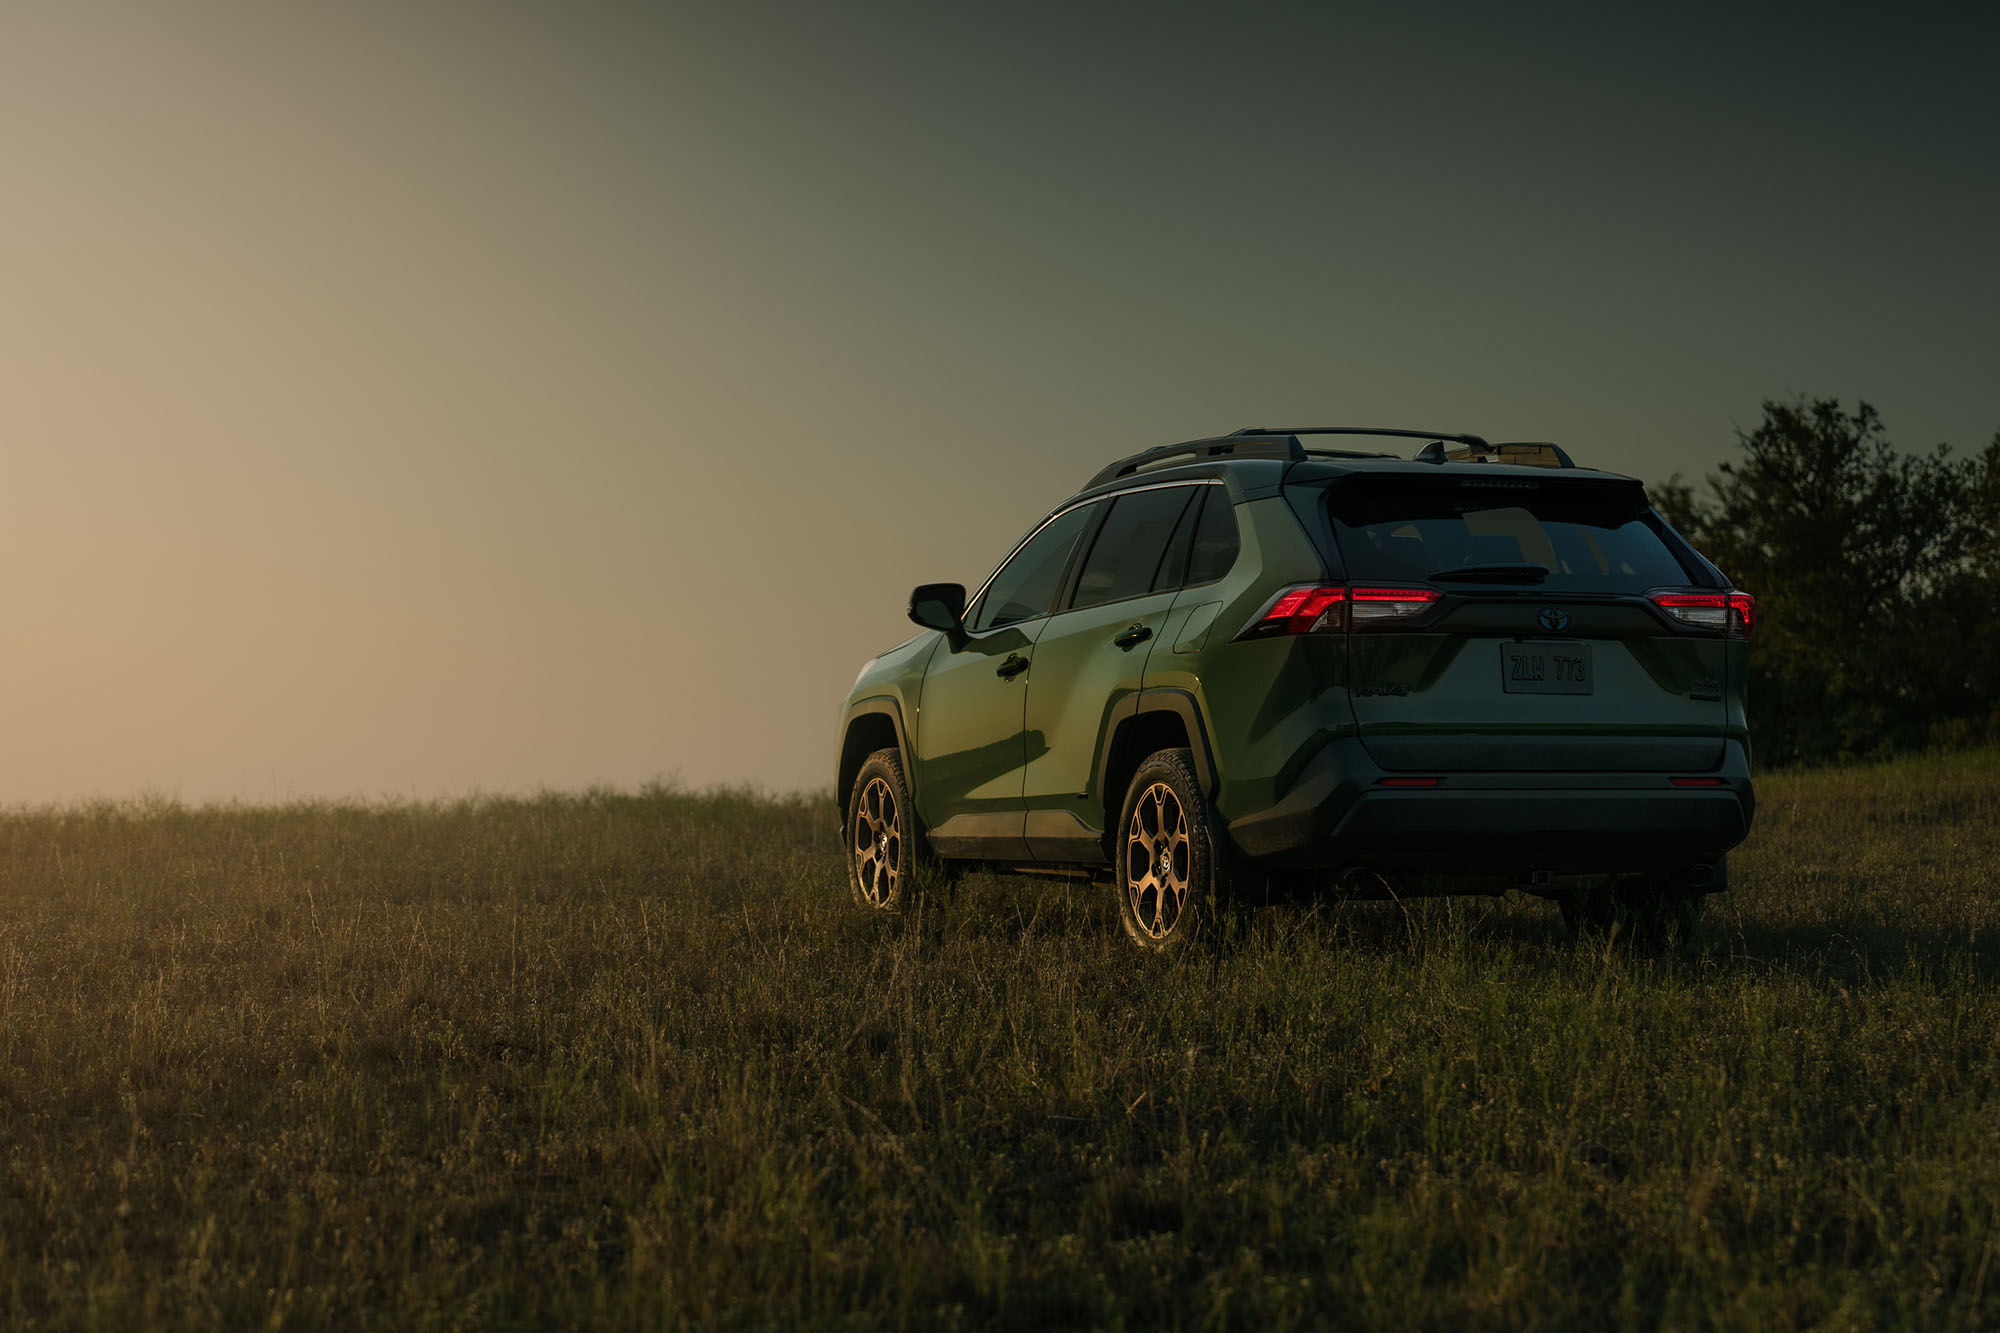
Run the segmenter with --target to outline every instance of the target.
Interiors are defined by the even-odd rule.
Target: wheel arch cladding
[[[1132,778],[1148,757],[1161,750],[1193,747],[1189,730],[1179,710],[1169,707],[1156,707],[1132,712],[1116,722],[1105,757],[1098,795],[1105,808],[1104,827],[1109,835],[1114,831]]]
[[[835,795],[843,828],[847,819],[852,788],[862,766],[870,754],[883,749],[902,750],[900,721],[892,703],[884,702],[860,705],[848,720],[842,742]],[[904,753],[905,783],[910,783],[908,756]]]

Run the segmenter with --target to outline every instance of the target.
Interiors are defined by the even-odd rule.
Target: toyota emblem
[[[1543,607],[1538,614],[1539,624],[1546,630],[1559,631],[1567,627],[1569,620],[1568,614],[1562,609],[1555,607]]]

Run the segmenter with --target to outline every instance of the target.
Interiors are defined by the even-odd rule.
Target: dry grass
[[[1100,889],[981,875],[904,921],[864,920],[847,900],[828,803],[658,791],[413,807],[96,807],[0,816],[0,1321],[12,1326],[1137,1325],[1991,1327],[2000,1308],[2000,759],[1991,753],[1764,779],[1759,827],[1691,957],[1570,947],[1552,910],[1524,898],[1266,910],[1230,948],[1163,962],[1133,956]]]

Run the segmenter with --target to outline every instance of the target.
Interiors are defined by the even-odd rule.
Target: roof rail
[[[1094,475],[1083,489],[1089,490],[1172,458],[1187,456],[1192,461],[1223,456],[1238,458],[1269,458],[1303,462],[1306,456],[1304,449],[1290,433],[1279,434],[1238,432],[1234,435],[1215,437],[1155,447],[1113,463]]]
[[[1240,436],[1298,435],[1358,435],[1424,439],[1432,442],[1455,441],[1465,445],[1483,448],[1490,447],[1482,437],[1470,434],[1446,433],[1400,428],[1385,428],[1335,426],[1329,427],[1277,428],[1249,427],[1235,433]]]
[[[1473,461],[1506,463],[1529,466],[1564,468],[1576,468],[1574,462],[1563,449],[1551,442],[1508,442],[1489,444],[1483,441],[1455,449],[1446,449],[1443,440],[1435,440],[1416,454],[1416,460],[1440,464],[1450,461]]]
[[[1247,427],[1227,435],[1155,447],[1113,463],[1096,474],[1083,489],[1089,490],[1171,459],[1185,456],[1191,461],[1217,457],[1281,459],[1294,462],[1305,461],[1309,453],[1297,437],[1304,435],[1348,435],[1400,437],[1426,439],[1441,448],[1445,440],[1485,449],[1490,447],[1484,439],[1475,435],[1442,433],[1407,429],[1335,426],[1292,428]]]

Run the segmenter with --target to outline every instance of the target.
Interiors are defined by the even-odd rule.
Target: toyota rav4
[[[1572,925],[1683,933],[1706,895],[1727,887],[1726,852],[1746,837],[1754,809],[1745,714],[1746,656],[1755,604],[1661,519],[1638,480],[1578,467],[1553,444],[1490,444],[1477,436],[1355,428],[1257,428],[1144,452],[1111,465],[1033,526],[970,597],[960,584],[923,584],[911,594],[909,617],[925,630],[864,666],[841,713],[836,789],[855,900],[872,910],[899,910],[928,860],[1082,870],[1111,880],[1124,929],[1139,945],[1164,949],[1199,933],[1236,886],[1280,880],[1349,893],[1521,889],[1558,900]],[[1306,445],[1396,442],[1425,441],[1414,457]]]

